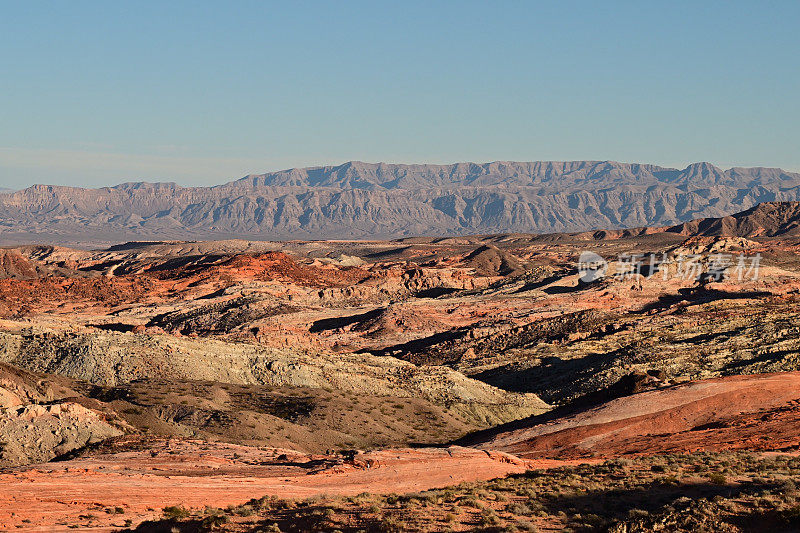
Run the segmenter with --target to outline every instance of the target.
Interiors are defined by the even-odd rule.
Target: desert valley
[[[451,1],[36,1],[0,2],[0,532],[179,533],[384,533],[427,532],[800,533],[800,42],[800,2]]]
[[[183,531],[739,531],[764,526],[775,532],[800,528],[800,265],[800,202],[767,202],[730,216],[634,229],[540,234],[508,233],[381,240],[205,241],[141,241],[95,248],[39,244],[6,246],[0,257],[0,530]],[[589,279],[578,261],[585,250],[602,257],[605,276]],[[628,272],[633,256],[645,268]]]

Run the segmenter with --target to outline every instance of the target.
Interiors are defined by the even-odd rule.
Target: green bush
[[[168,519],[183,519],[189,517],[191,512],[182,506],[167,506],[162,509],[163,516]]]

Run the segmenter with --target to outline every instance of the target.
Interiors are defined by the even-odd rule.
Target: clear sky
[[[142,180],[198,185],[221,183],[251,173],[352,160],[399,162],[608,159],[683,167],[690,162],[709,161],[720,166],[777,166],[800,171],[800,1],[745,2],[610,2],[532,1],[267,2],[139,1],[0,1],[0,186],[19,188],[35,183],[95,186]]]

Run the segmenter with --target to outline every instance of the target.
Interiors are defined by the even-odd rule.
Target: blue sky
[[[142,180],[204,185],[225,182],[249,173],[351,160],[405,162],[608,159],[683,167],[690,162],[708,161],[721,166],[776,166],[800,171],[800,2],[388,2],[29,2],[0,2],[0,186],[19,188],[35,183],[95,186]]]

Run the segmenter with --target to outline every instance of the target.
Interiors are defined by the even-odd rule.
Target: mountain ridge
[[[690,236],[751,237],[791,237],[800,235],[800,202],[764,202],[744,211],[723,217],[715,218],[698,219],[668,228],[667,232]]]
[[[33,237],[63,242],[67,240],[132,240],[149,237],[185,239],[220,237],[240,237],[266,239],[389,238],[423,235],[448,235],[508,232],[533,233],[574,232],[595,229],[673,226],[699,218],[721,217],[765,202],[800,201],[800,174],[767,167],[721,169],[709,163],[694,163],[681,170],[649,164],[607,161],[454,163],[449,165],[368,163],[353,161],[340,165],[297,168],[251,175],[213,187],[183,187],[172,182],[131,182],[95,189],[40,184],[0,195],[0,240],[19,242]]]

